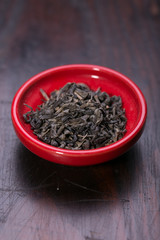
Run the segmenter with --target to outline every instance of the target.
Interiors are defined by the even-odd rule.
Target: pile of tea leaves
[[[109,96],[106,92],[102,92],[99,87],[96,91],[91,90],[88,86],[82,83],[67,83],[64,87],[59,90],[56,90],[51,93],[49,97],[42,89],[40,90],[44,99],[45,99],[43,103],[36,108],[35,112],[31,107],[26,104],[31,110],[23,115],[25,122],[30,124],[34,134],[42,141],[55,147],[74,150],[82,150],[99,148],[113,143],[121,139],[126,131],[126,122],[125,109],[122,108],[122,101],[120,96]]]

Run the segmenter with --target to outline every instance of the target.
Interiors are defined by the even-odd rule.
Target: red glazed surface
[[[117,157],[125,152],[138,140],[142,133],[146,118],[147,110],[146,102],[142,93],[138,87],[127,77],[113,70],[107,68],[94,65],[76,64],[78,65],[67,65],[50,69],[36,75],[24,83],[17,92],[13,100],[11,111],[12,121],[17,135],[23,144],[31,151],[42,158],[54,162],[67,165],[78,166],[83,166],[101,163]],[[128,120],[126,126],[127,132],[122,139],[111,145],[93,150],[67,150],[54,147],[44,143],[37,139],[37,137],[33,134],[29,124],[24,123],[23,114],[29,110],[23,103],[30,105],[35,110],[37,105],[40,105],[42,97],[40,93],[41,88],[49,95],[54,89],[58,89],[64,86],[68,82],[82,82],[88,85],[91,89],[95,90],[100,86],[101,91],[105,91],[110,95],[114,95],[121,96],[124,107],[126,111],[126,116]]]

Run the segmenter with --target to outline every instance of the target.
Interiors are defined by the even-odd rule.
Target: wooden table
[[[123,240],[160,240],[160,112],[160,99],[159,95],[160,87],[160,5],[158,1],[120,0],[67,0],[12,0],[8,1],[0,0],[0,7],[0,153],[0,239],[7,240]],[[77,168],[58,165],[39,158],[33,154],[22,145],[14,132],[11,121],[10,112],[11,103],[14,95],[20,86],[29,78],[39,72],[52,67],[72,63],[82,63],[95,64],[109,67],[121,72],[131,78],[142,90],[146,98],[148,106],[148,117],[144,133],[136,145],[127,153],[113,161],[95,166]]]

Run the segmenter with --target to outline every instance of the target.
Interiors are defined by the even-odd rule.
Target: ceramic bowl
[[[34,76],[27,81],[20,87],[15,96],[12,103],[11,114],[13,125],[17,135],[22,143],[32,152],[40,157],[53,162],[66,165],[77,166],[83,166],[102,163],[115,158],[121,155],[131,148],[131,147],[140,137],[144,128],[147,112],[147,108],[145,99],[139,87],[130,79],[117,71],[104,67],[93,65],[78,64],[74,65],[68,65],[52,68],[42,72]],[[67,82],[86,83],[91,89],[96,90],[99,86],[102,91],[106,91],[110,96],[114,95],[121,96],[123,104],[123,108],[125,108],[127,120],[126,130],[127,131],[122,139],[110,145],[92,150],[70,150],[54,147],[39,140],[33,133],[29,124],[25,123],[23,116],[29,109],[23,104],[25,103],[33,107],[34,111],[41,102],[42,97],[40,91],[41,87],[49,96],[53,90],[62,88]]]

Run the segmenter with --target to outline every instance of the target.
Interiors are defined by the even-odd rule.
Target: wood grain
[[[160,85],[159,73],[160,51],[160,2],[155,0],[150,1],[128,0],[97,0],[64,0],[58,1],[44,0],[0,0],[0,6],[0,152],[0,239],[7,240],[33,240],[71,240],[158,240],[160,235],[160,127],[159,123],[160,115],[159,105],[160,99],[159,95]],[[13,97],[19,87],[30,77],[39,72],[51,67],[72,63],[85,63],[103,65],[117,70],[131,78],[141,89],[146,97],[148,108],[148,116],[145,130],[140,140],[128,153],[110,162],[95,166],[77,168],[58,165],[43,160],[28,151],[18,140],[13,129],[10,116],[10,108]]]

